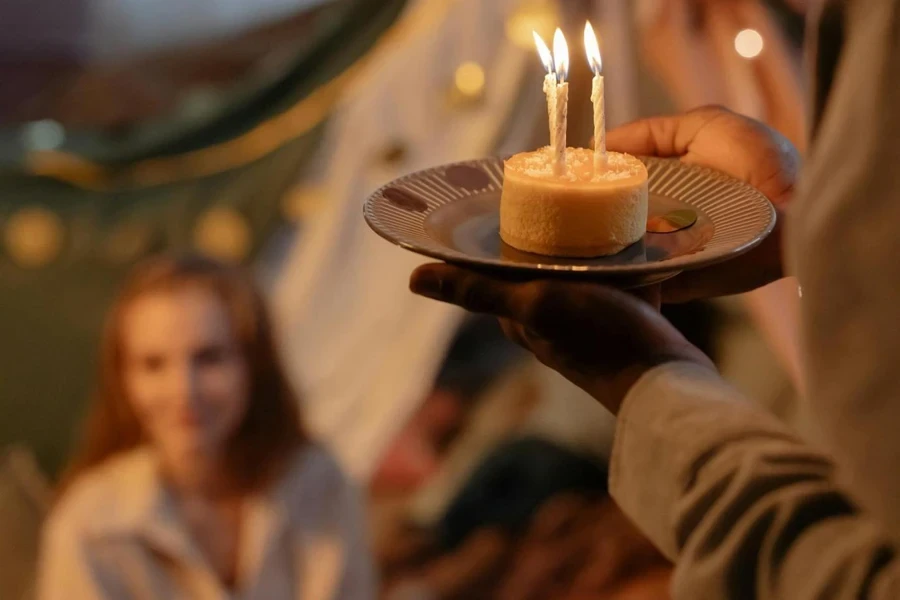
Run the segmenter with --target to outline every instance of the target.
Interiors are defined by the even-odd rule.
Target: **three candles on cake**
[[[561,30],[557,29],[554,36],[552,53],[538,33],[534,31],[534,37],[541,60],[548,72],[544,82],[544,90],[547,96],[550,131],[550,146],[554,156],[554,169],[559,176],[565,172],[566,158],[566,139],[568,104],[568,89],[569,53],[565,38]],[[602,75],[602,61],[597,38],[591,25],[587,23],[585,27],[584,42],[588,61],[594,74],[591,99],[594,107],[594,170],[600,172],[607,168],[604,79]]]

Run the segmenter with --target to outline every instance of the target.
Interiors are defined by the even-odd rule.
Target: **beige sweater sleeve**
[[[808,404],[823,439],[837,463],[840,481],[859,504],[877,519],[893,542],[900,546],[900,326],[900,0],[854,0],[845,3],[847,34],[823,119],[788,228],[790,254],[803,291],[802,307],[804,355],[808,373]]]
[[[831,16],[842,9],[845,32],[840,59],[789,223],[788,244],[793,268],[803,288],[803,338],[807,376],[807,411],[823,434],[825,447],[821,454],[795,438],[783,425],[745,401],[711,372],[683,364],[661,367],[646,375],[626,398],[617,431],[611,473],[611,490],[624,509],[678,564],[673,584],[676,598],[900,599],[900,445],[900,112],[900,0],[837,0],[831,3]],[[831,72],[820,62],[816,75],[828,82]]]
[[[626,513],[677,565],[673,585],[674,598],[694,600],[736,598],[787,599],[883,599],[900,597],[900,578],[893,548],[874,521],[862,514],[834,483],[835,469],[830,459],[799,441],[781,423],[745,400],[710,370],[686,363],[661,366],[644,376],[626,398],[619,419],[611,467],[610,491]]]

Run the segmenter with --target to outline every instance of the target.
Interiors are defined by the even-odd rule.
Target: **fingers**
[[[454,554],[441,558],[426,571],[426,579],[439,598],[465,598],[468,590],[490,584],[498,577],[511,544],[507,536],[499,530],[488,529],[477,532],[470,536]]]
[[[641,299],[652,307],[657,311],[660,311],[662,300],[662,286],[658,284],[635,288],[628,290],[630,294]]]
[[[410,287],[412,292],[432,299],[457,305],[471,312],[487,314],[507,318],[516,319],[521,313],[520,289],[523,285],[494,278],[447,264],[430,264],[417,268],[411,276]]]
[[[470,312],[488,314],[498,317],[505,334],[514,342],[527,349],[534,350],[530,333],[540,334],[549,331],[571,329],[583,313],[572,303],[577,303],[593,291],[594,286],[573,283],[536,281],[523,283],[509,281],[446,264],[430,264],[418,268],[411,276],[410,289],[415,293],[432,299],[454,304]]]
[[[580,494],[570,493],[563,493],[552,498],[539,509],[532,522],[528,537],[529,542],[537,545],[550,543],[572,533],[572,529],[578,518],[589,507],[589,500]]]
[[[662,283],[662,303],[678,303],[701,299],[745,293],[767,285],[785,276],[782,255],[783,211],[778,210],[779,215],[774,231],[756,248],[731,260],[693,271],[686,271],[676,277]]]
[[[638,316],[639,311],[647,309],[651,312],[659,307],[660,290],[656,285],[637,291],[645,303],[635,303],[633,296],[598,284],[556,281],[513,282],[446,264],[430,264],[418,268],[411,276],[410,289],[415,293],[432,299],[454,304],[470,312],[489,314],[499,317],[505,333],[510,339],[526,348],[533,350],[535,336],[572,334],[583,331],[586,316],[600,317],[612,311],[620,315]]]
[[[596,286],[558,281],[550,283],[546,281],[514,282],[447,264],[435,264],[421,266],[412,273],[410,287],[412,292],[432,299],[456,305],[470,312],[493,315],[502,319],[501,324],[512,340],[523,345],[528,345],[528,328],[540,331],[558,326],[561,322],[575,318],[572,303],[582,297]]]
[[[712,120],[724,114],[733,114],[726,109],[719,107],[706,107],[680,115],[655,117],[634,122],[615,129],[608,134],[608,145],[611,150],[638,155],[648,155],[662,157],[679,157],[688,153],[692,142],[704,127]]]
[[[607,600],[646,600],[650,598],[671,598],[670,591],[673,568],[666,566],[662,566],[642,573],[625,581],[625,582],[611,590],[604,590],[603,598]],[[593,595],[587,595],[582,598],[597,598]],[[578,600],[579,595],[566,600]]]
[[[523,327],[514,321],[506,318],[500,318],[499,323],[503,332],[508,339],[526,350],[530,350],[527,338]]]
[[[784,136],[759,122],[716,107],[708,107],[689,112],[682,116],[660,117],[639,121],[610,133],[609,141],[611,149],[636,154],[646,154],[663,157],[679,157],[683,162],[713,168],[748,183],[766,195],[776,206],[787,202],[791,197],[799,169],[800,161],[796,150]]]

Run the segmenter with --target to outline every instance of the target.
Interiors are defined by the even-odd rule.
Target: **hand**
[[[499,600],[534,600],[546,598],[573,600],[617,599],[644,600],[667,598],[672,568],[653,546],[629,521],[610,498],[592,499],[564,493],[553,497],[538,510],[525,534],[516,538],[494,529],[481,530],[474,533],[457,549],[432,561],[419,571],[400,578],[391,585],[387,597],[392,599],[429,598],[436,600],[453,600],[465,598],[495,598]]]
[[[716,169],[747,183],[761,191],[775,206],[778,217],[775,230],[765,241],[750,252],[726,262],[703,269],[687,272],[663,284],[662,295],[663,302],[676,302],[748,292],[783,277],[781,238],[785,210],[792,196],[801,161],[796,150],[785,137],[761,123],[718,107],[706,107],[677,116],[653,118],[635,122],[610,132],[608,142],[610,149],[623,152],[664,157],[678,157],[687,164],[700,165]]]
[[[434,299],[458,305],[470,311],[498,316],[507,335],[546,364],[589,393],[613,413],[617,413],[624,397],[635,382],[650,368],[669,361],[689,361],[712,367],[711,362],[649,304],[625,293],[603,286],[557,280],[514,282],[444,264],[431,264],[419,268],[412,274],[410,287],[413,292]]]
[[[559,494],[543,505],[536,514],[529,530],[518,545],[499,587],[493,596],[499,600],[522,600],[552,598],[584,600],[626,598],[646,600],[668,598],[667,590],[670,582],[671,565],[635,527],[610,498],[588,499],[574,494]]]

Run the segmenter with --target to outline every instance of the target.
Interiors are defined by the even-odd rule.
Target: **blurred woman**
[[[201,258],[159,259],[135,270],[109,315],[102,342],[99,392],[88,422],[87,435],[45,530],[39,581],[39,598],[225,598],[374,598],[375,576],[366,545],[359,499],[329,454],[309,441],[297,416],[297,401],[282,372],[263,299],[244,272]]]

